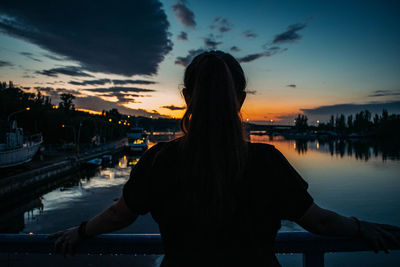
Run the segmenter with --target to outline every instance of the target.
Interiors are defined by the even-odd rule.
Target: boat
[[[92,159],[86,162],[89,164],[99,166],[102,164],[102,159],[100,158],[96,158]]]
[[[143,152],[147,150],[148,146],[148,134],[146,134],[143,128],[133,127],[128,131],[127,135],[128,139],[128,147],[131,152]]]
[[[43,141],[41,133],[28,136],[24,136],[23,129],[17,127],[17,123],[14,119],[10,124],[6,123],[6,126],[2,128],[0,135],[0,168],[4,168],[16,166],[31,161],[34,156],[38,151]]]

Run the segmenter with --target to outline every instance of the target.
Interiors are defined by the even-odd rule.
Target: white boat
[[[135,127],[131,128],[127,134],[128,140],[128,147],[130,151],[135,152],[144,152],[148,147],[148,135],[145,133],[143,128],[142,128]]]
[[[42,142],[43,142],[41,134],[37,134],[29,136],[24,137],[23,130],[22,128],[18,128],[16,121],[13,121],[10,126],[7,126],[7,130],[1,133],[2,137],[4,143],[0,143],[0,168],[3,168],[15,166],[31,161],[32,159],[39,149]]]

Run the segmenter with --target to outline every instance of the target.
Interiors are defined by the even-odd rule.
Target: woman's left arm
[[[55,243],[56,251],[60,251],[64,254],[69,253],[73,254],[76,248],[85,238],[81,237],[83,233],[86,236],[91,237],[101,234],[112,232],[123,228],[133,223],[139,215],[134,213],[133,213],[126,204],[124,198],[121,196],[118,200],[98,215],[89,220],[84,228],[80,230],[85,231],[79,235],[79,226],[70,228],[56,233],[49,236],[50,239],[56,239]]]

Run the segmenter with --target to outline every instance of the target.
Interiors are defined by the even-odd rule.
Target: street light
[[[24,111],[29,111],[30,109],[30,107],[26,107],[25,109],[19,110],[12,113],[8,115],[7,120],[8,121],[10,121],[11,116],[15,115]]]

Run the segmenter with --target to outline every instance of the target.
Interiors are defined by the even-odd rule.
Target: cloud
[[[212,34],[211,33],[209,37],[204,37],[203,39],[204,41],[204,45],[210,49],[214,50],[216,49],[218,45],[222,44],[222,42],[217,42]]]
[[[290,84],[285,87],[289,87],[296,88],[296,84]]]
[[[108,83],[111,83],[111,80],[109,79],[99,79],[95,80],[86,80],[81,82],[75,81],[70,81],[67,83],[74,85],[84,86],[89,85],[104,85]]]
[[[185,67],[192,61],[195,56],[206,51],[206,50],[201,48],[199,49],[195,49],[189,50],[187,55],[183,57],[177,57],[174,63],[178,65],[181,65]]]
[[[118,80],[114,79],[113,81],[112,79],[113,84],[118,85],[135,84],[148,85],[152,84],[156,84],[157,82],[145,80],[131,80],[133,79]]]
[[[250,30],[247,30],[243,32],[243,35],[248,38],[256,38],[258,35],[254,33]]]
[[[194,13],[187,7],[187,2],[184,0],[178,0],[176,4],[172,6],[172,8],[174,12],[176,18],[185,26],[194,28],[196,26],[195,17]]]
[[[71,76],[80,77],[95,77],[87,73],[83,72],[83,70],[81,67],[71,66],[65,66],[63,67],[59,67],[46,70],[38,71],[34,72],[37,74],[39,74],[51,77],[58,77],[59,74]]]
[[[106,92],[110,93],[121,92],[135,93],[148,92],[152,92],[156,91],[153,89],[149,89],[133,87],[128,87],[112,86],[114,87],[102,88],[96,88],[84,89],[93,92],[97,92],[102,93]]]
[[[255,90],[246,90],[247,95],[248,94],[254,95],[258,92]]]
[[[186,41],[188,40],[187,33],[183,31],[181,31],[179,35],[177,37],[178,40]]]
[[[53,55],[49,54],[44,54],[42,55],[50,59],[57,61],[63,61],[67,59]]]
[[[276,35],[272,42],[273,44],[288,43],[297,41],[301,39],[301,37],[297,32],[305,28],[308,25],[305,23],[299,23],[292,25],[288,26],[287,31],[284,32],[280,34]]]
[[[250,54],[240,58],[238,58],[238,61],[241,63],[247,63],[255,60],[262,57],[269,57],[281,52],[283,52],[287,50],[287,48],[284,48],[282,49],[278,47],[272,47],[266,51],[257,53]]]
[[[185,107],[179,107],[172,105],[169,105],[165,106],[160,107],[162,108],[168,109],[172,111],[179,110],[183,110],[187,108]]]
[[[79,108],[87,109],[96,111],[109,110],[113,108],[116,108],[123,114],[138,116],[143,116],[164,117],[168,116],[161,115],[156,111],[150,111],[143,109],[138,109],[130,108],[126,106],[129,103],[139,103],[132,99],[128,99],[125,97],[131,95],[121,95],[122,101],[118,102],[114,102],[105,100],[100,97],[102,96],[89,96],[81,94],[76,90],[72,90],[63,88],[43,87],[35,87],[35,89],[39,90],[47,96],[50,96],[54,104],[58,104],[60,100],[59,96],[63,93],[73,93],[76,97],[74,101],[76,107]],[[117,95],[118,101],[119,99]]]
[[[7,61],[0,60],[0,67],[10,67],[15,66],[13,64]]]
[[[224,33],[231,30],[233,26],[226,18],[217,17],[213,20],[212,24],[208,27],[211,29],[217,29],[220,33]]]
[[[20,52],[20,54],[28,58],[37,62],[42,62],[42,60],[36,58],[32,53],[28,52]]]
[[[229,49],[233,52],[239,52],[241,49],[236,46],[233,46]]]
[[[391,96],[400,96],[400,90],[377,90],[372,93],[373,94],[368,95],[368,97],[374,97]]]
[[[40,1],[20,0],[20,1],[2,1],[0,20],[0,30],[14,37],[23,39],[55,54],[77,62],[86,70],[94,72],[110,73],[128,76],[137,75],[152,75],[157,73],[159,63],[164,60],[165,55],[171,51],[173,45],[168,32],[169,24],[162,5],[159,0],[134,1],[125,1],[119,4],[101,0],[95,2],[89,1]]]

